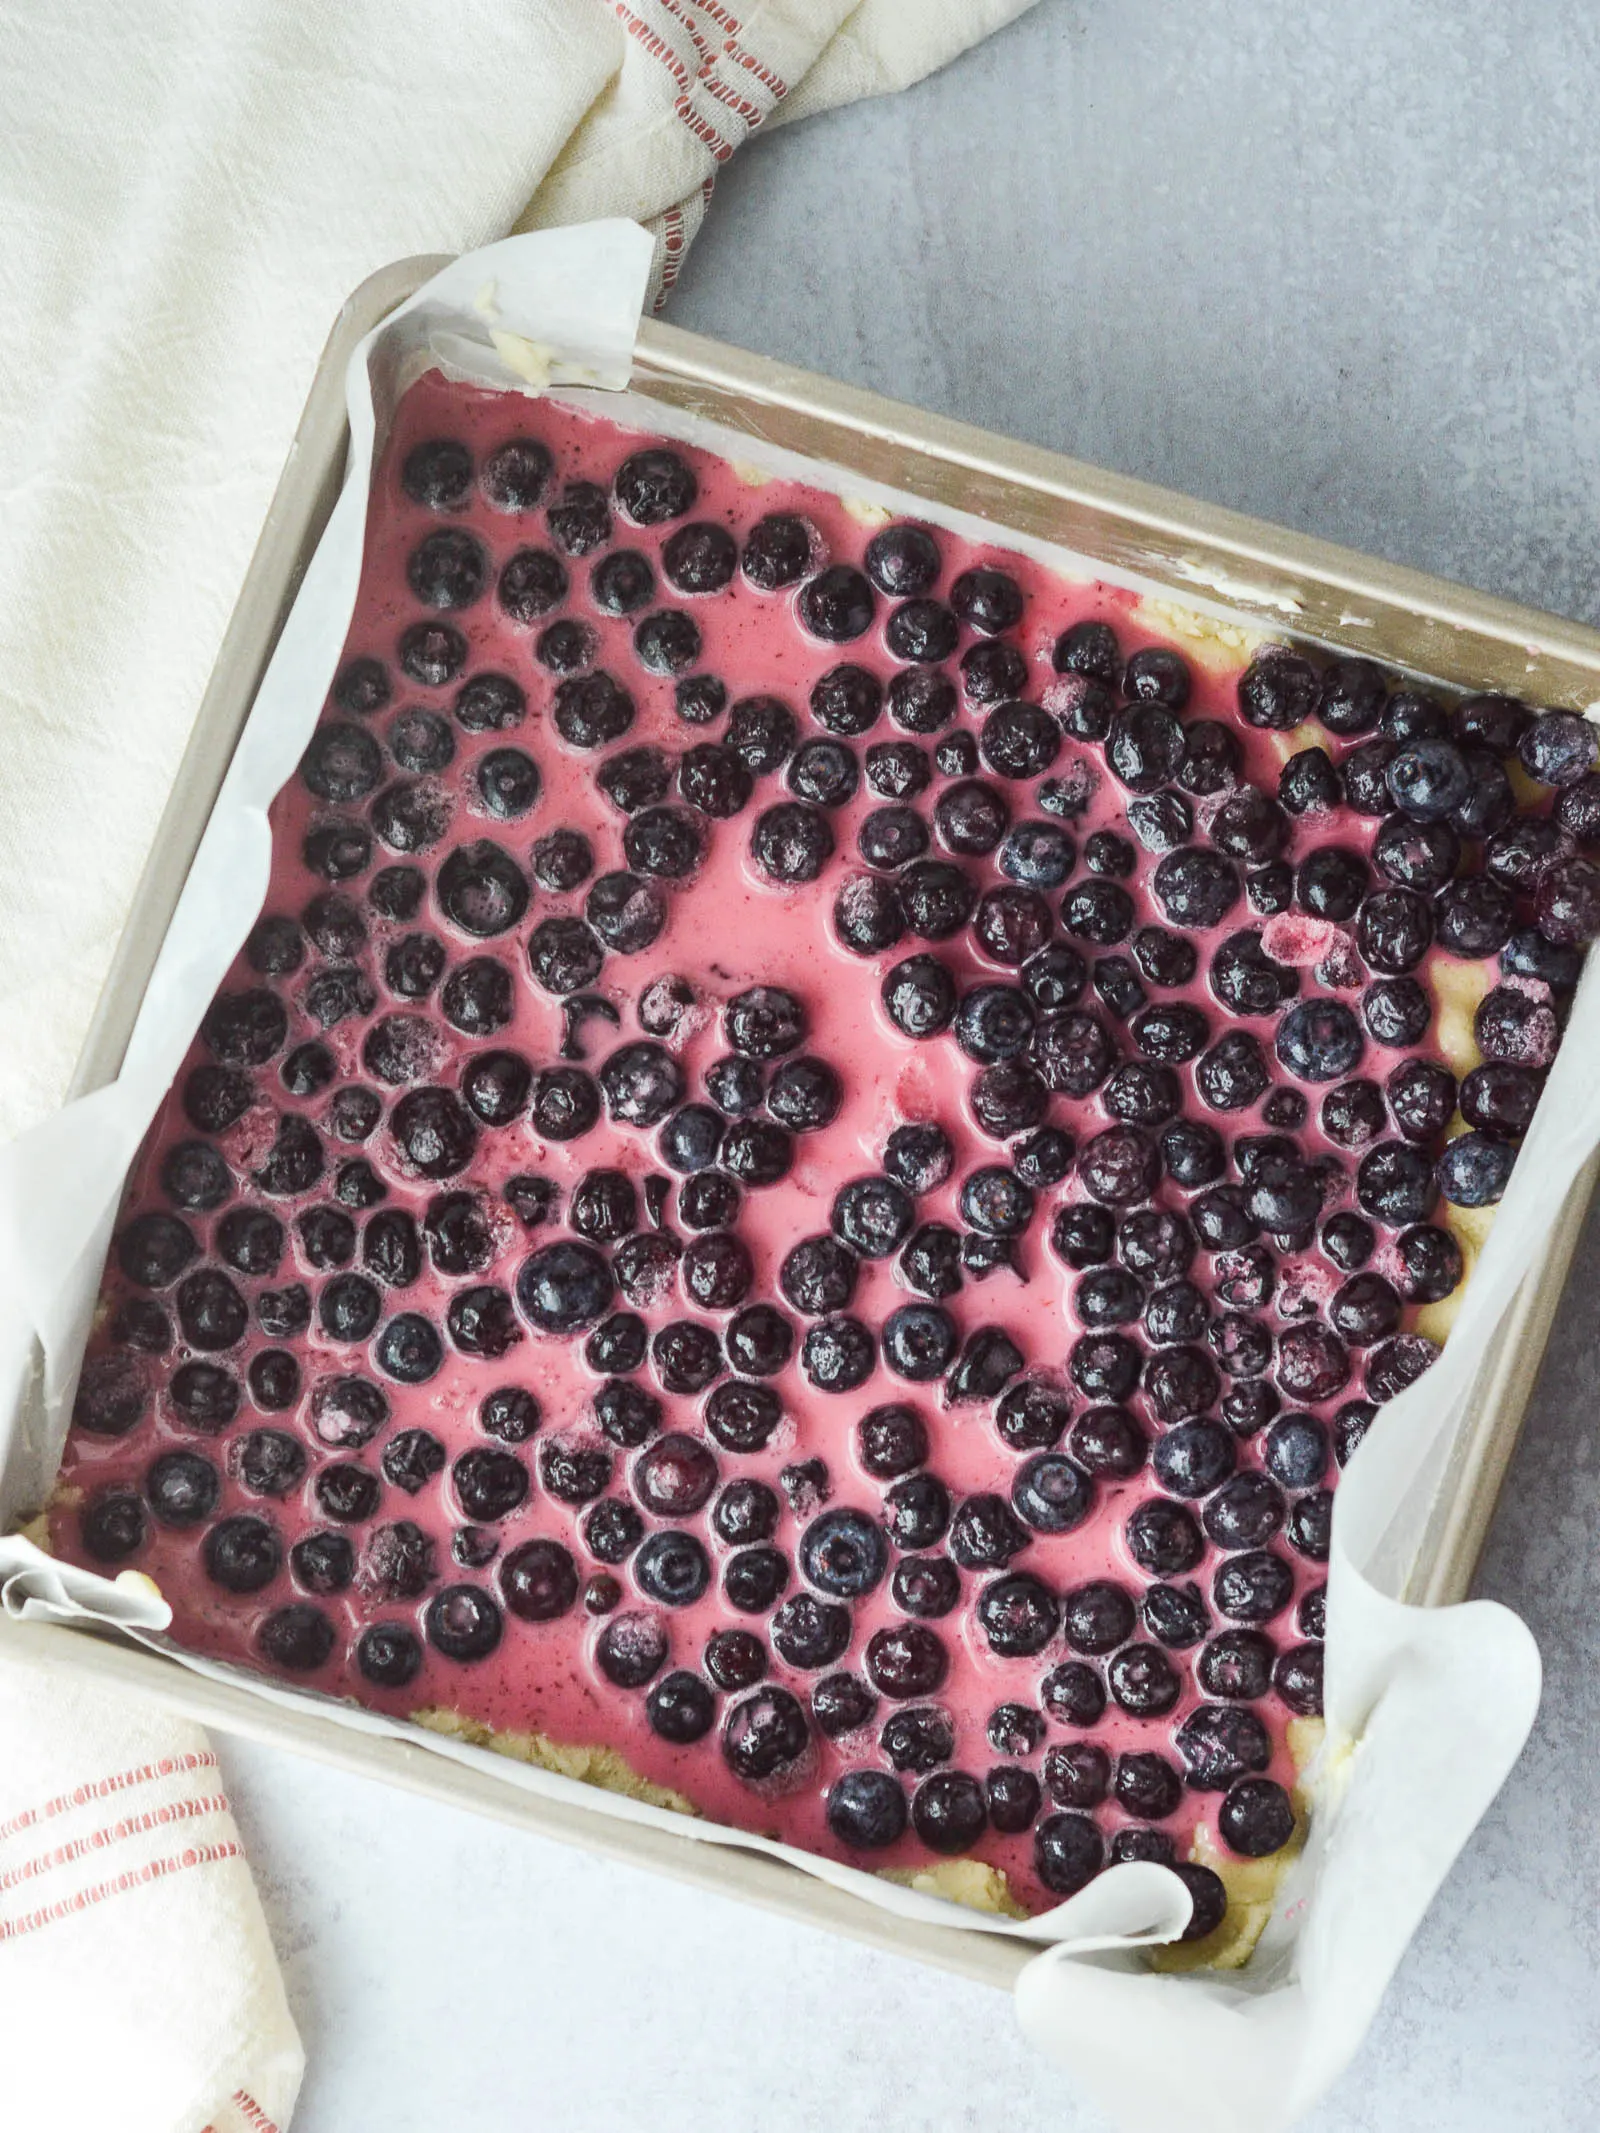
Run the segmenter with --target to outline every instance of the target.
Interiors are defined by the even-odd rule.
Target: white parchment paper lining
[[[1023,1971],[1015,1997],[1024,2033],[1070,2068],[1126,2133],[1274,2133],[1308,2110],[1354,2053],[1420,1916],[1522,1747],[1538,1701],[1539,1661],[1530,1635],[1509,1611],[1486,1601],[1429,1612],[1398,1604],[1488,1345],[1600,1129],[1600,1080],[1591,1069],[1600,1004],[1592,968],[1580,988],[1568,1034],[1443,1360],[1382,1412],[1337,1493],[1330,1575],[1326,1748],[1315,1773],[1312,1835],[1246,1971],[1168,1976],[1148,1972],[1136,1949],[1179,1932],[1190,1909],[1180,1882],[1158,1866],[1124,1864],[1039,1919],[999,1922],[759,1837],[690,1820],[176,1650],[162,1638],[170,1614],[140,1580],[108,1580],[55,1562],[18,1537],[0,1540],[0,1603],[15,1618],[109,1623],[195,1670],[360,1731],[400,1736],[538,1795],[703,1841],[767,1852],[901,1916],[1049,1944]],[[627,382],[651,248],[634,224],[609,222],[509,239],[454,262],[361,344],[350,364],[348,476],[261,687],[172,922],[118,1078],[0,1151],[0,1392],[14,1394],[0,1410],[0,1524],[39,1507],[54,1473],[124,1175],[196,1027],[262,902],[269,866],[268,805],[299,759],[336,667],[357,592],[370,471],[398,391],[432,362],[473,381],[529,391],[581,388],[620,395]],[[606,412],[779,471],[992,538],[995,530],[645,400],[620,397]],[[1032,540],[1001,536],[1074,576],[1106,576],[1104,568]]]

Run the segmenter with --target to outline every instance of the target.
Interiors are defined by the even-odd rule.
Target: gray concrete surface
[[[1593,358],[1600,236],[1593,133],[1600,22],[1580,0],[1539,0],[1514,11],[1458,0],[1271,6],[1262,0],[1045,0],[1033,15],[917,92],[778,133],[729,169],[671,309],[678,321],[1117,468],[1600,622],[1600,397]],[[774,2133],[1098,2127],[1061,2073],[1025,2054],[1000,1997],[263,1752],[233,1745],[224,1753],[313,2058],[297,2133],[691,2133],[760,2126]],[[1426,1921],[1359,2060],[1312,2122],[1316,2133],[1587,2127],[1600,2094],[1600,1871],[1593,1800],[1600,1747],[1600,1460],[1594,1442],[1600,1219],[1591,1224],[1480,1580],[1530,1621],[1546,1653],[1549,1687],[1532,1746]]]

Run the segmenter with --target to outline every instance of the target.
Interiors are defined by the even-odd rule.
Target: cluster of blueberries
[[[853,1746],[887,1700],[879,1766],[851,1768],[828,1791],[829,1828],[855,1851],[915,1835],[940,1854],[1031,1827],[1040,1880],[1067,1895],[1108,1858],[1095,1807],[1122,1809],[1109,1857],[1174,1859],[1164,1821],[1191,1787],[1219,1791],[1223,1838],[1249,1857],[1280,1849],[1294,1821],[1254,1700],[1321,1709],[1322,1588],[1300,1596],[1297,1644],[1272,1640],[1297,1584],[1274,1539],[1312,1563],[1327,1557],[1330,1461],[1346,1461],[1376,1409],[1432,1359],[1401,1313],[1453,1290],[1462,1258],[1434,1205],[1498,1198],[1559,1037],[1559,1010],[1600,921],[1600,779],[1587,723],[1483,696],[1449,710],[1363,663],[1264,652],[1239,684],[1247,724],[1331,735],[1285,763],[1276,797],[1243,781],[1236,733],[1185,712],[1192,684],[1181,657],[1082,622],[1058,640],[1048,709],[1023,701],[1022,589],[1000,568],[944,573],[932,535],[894,524],[867,542],[863,569],[827,562],[803,519],[769,514],[743,539],[694,520],[695,475],[670,449],[635,451],[611,486],[555,480],[548,449],[520,438],[484,459],[437,439],[407,457],[402,488],[429,511],[544,509],[551,547],[518,549],[498,572],[470,527],[447,523],[419,539],[406,578],[427,615],[398,638],[400,672],[452,709],[396,708],[390,667],[368,656],[345,666],[299,773],[320,807],[302,854],[325,886],[298,917],[263,917],[245,951],[260,981],[213,1004],[180,1099],[190,1128],[114,1246],[126,1292],[80,1386],[76,1424],[93,1437],[125,1436],[150,1408],[149,1359],[185,1349],[162,1388],[182,1427],[205,1437],[301,1404],[301,1366],[290,1346],[258,1347],[241,1375],[225,1358],[256,1329],[274,1345],[318,1333],[371,1359],[310,1387],[311,1494],[325,1523],[286,1550],[299,1599],[263,1618],[259,1649],[276,1666],[314,1671],[337,1643],[323,1599],[355,1587],[373,1604],[424,1600],[422,1634],[446,1658],[483,1659],[516,1618],[597,1617],[596,1664],[677,1744],[720,1730],[729,1766],[758,1788],[803,1775],[815,1729]],[[838,811],[870,792],[831,912],[844,948],[877,959],[889,1022],[918,1041],[948,1031],[973,1067],[971,1118],[1006,1154],[960,1181],[957,1225],[918,1216],[956,1159],[940,1127],[906,1124],[781,1264],[778,1304],[750,1297],[754,1268],[736,1227],[743,1197],[788,1175],[796,1136],[831,1124],[843,1092],[791,993],[758,985],[724,1006],[726,1049],[692,1097],[669,1041],[696,998],[683,980],[659,979],[635,1003],[642,1033],[589,1066],[587,1031],[621,1019],[600,981],[608,959],[652,946],[710,834],[781,772],[787,795],[755,811],[747,845],[757,871],[784,886],[815,882],[836,856]],[[564,825],[537,838],[525,867],[491,836],[451,843],[430,883],[437,911],[471,945],[518,928],[534,893],[584,894],[582,912],[539,918],[525,942],[532,983],[564,1006],[562,1057],[539,1067],[503,1042],[520,980],[492,949],[457,960],[419,920],[453,805],[440,780],[468,736],[475,813],[512,824],[540,797],[539,765],[509,740],[527,696],[510,674],[467,670],[467,638],[445,617],[491,593],[553,679],[551,722],[623,818],[624,868],[597,875],[589,837]],[[857,1463],[884,1491],[876,1514],[835,1506],[822,1460],[783,1469],[803,1590],[775,1536],[785,1502],[765,1481],[723,1478],[720,1456],[765,1450],[783,1418],[773,1379],[793,1361],[817,1390],[848,1395],[882,1367],[950,1404],[985,1403],[1018,1465],[1009,1491],[951,1500],[912,1404],[877,1404],[856,1425]],[[539,1437],[537,1482],[574,1512],[593,1575],[551,1537],[501,1550],[495,1526],[526,1502],[539,1403],[509,1383],[481,1399],[482,1443],[456,1456],[427,1428],[391,1433],[373,1471],[354,1457],[390,1424],[389,1385],[425,1385],[454,1351],[493,1364],[531,1330],[585,1342],[597,1432]],[[987,1729],[998,1762],[982,1780],[957,1768],[939,1620],[962,1605],[963,1571],[980,1579],[972,1621],[999,1658],[1069,1651],[1039,1684],[1041,1710],[1080,1732],[1115,1706],[1154,1719],[1178,1705],[1184,1650],[1206,1700],[1176,1726],[1171,1757],[1046,1743],[1040,1708],[1003,1703]],[[249,1510],[222,1517],[219,1463],[186,1445],[85,1506],[81,1537],[93,1560],[127,1561],[157,1525],[204,1530],[202,1564],[224,1591],[264,1593],[286,1561],[276,1524]],[[845,646],[880,625],[894,674],[838,663],[810,691],[811,735],[776,697],[727,702],[689,613],[656,597],[717,593],[739,573],[761,592],[788,590],[812,639]],[[506,1177],[502,1197],[533,1241],[509,1288],[492,1281],[504,1219],[458,1182],[489,1132],[524,1118],[547,1140],[578,1140],[605,1119],[654,1135],[660,1171],[588,1170],[560,1206],[548,1177]],[[1028,1272],[1022,1244],[1049,1194],[1051,1250],[1074,1276],[1073,1391],[1033,1376],[1003,1325],[961,1333],[947,1303],[967,1281]],[[1425,1058],[1365,1078],[1370,1049],[1418,1046],[1432,1015],[1416,970],[1431,949],[1501,961],[1476,1023],[1485,1063],[1461,1081]],[[1099,1487],[1150,1470],[1159,1487],[1124,1522],[1143,1593],[1102,1578],[1061,1595],[1012,1558],[1090,1517]],[[677,753],[624,741],[636,708],[566,599],[587,558],[590,595],[692,727],[724,726]],[[282,1502],[307,1483],[308,1442],[268,1423],[229,1438],[225,1465],[248,1494]],[[662,1614],[623,1607],[622,1565],[653,1610],[686,1607],[710,1590],[765,1627],[715,1630],[697,1672],[672,1668]],[[385,1483],[415,1497],[450,1465],[456,1564],[497,1581],[439,1584],[432,1539],[411,1519],[375,1524]],[[244,1196],[217,1142],[258,1102],[257,1076],[272,1063],[288,1095],[323,1111],[283,1111]],[[423,1664],[423,1638],[403,1619],[367,1622],[354,1661],[375,1686],[402,1689]],[[1314,997],[1262,928],[1293,915],[1327,928]],[[893,1259],[907,1299],[874,1328],[850,1312],[863,1262]],[[846,1672],[852,1604],[886,1584],[899,1616]],[[1297,821],[1373,818],[1376,836],[1286,858]],[[1337,1158],[1306,1153],[1306,1085],[1319,1091],[1322,1134],[1354,1159],[1357,1211],[1344,1206]],[[1126,794],[1127,835],[1081,828],[1105,766]],[[454,1284],[442,1318],[391,1306],[428,1266]],[[1285,1264],[1317,1246],[1342,1279],[1325,1309]],[[1233,1138],[1188,1108],[1182,1066],[1204,1112],[1259,1112],[1262,1130]],[[1221,1918],[1221,1882],[1188,1866],[1198,1934]],[[703,1437],[665,1428],[664,1394],[703,1397]],[[656,557],[613,544],[614,512],[638,528],[672,525]],[[328,1033],[353,1020],[368,1086],[345,1079]],[[1549,811],[1518,813],[1506,761],[1556,794]],[[397,1175],[440,1186],[418,1218],[387,1201]],[[1060,1096],[1104,1113],[1082,1144],[1050,1111]],[[767,1678],[770,1649],[813,1682],[808,1703]],[[292,1231],[318,1286],[277,1281]],[[968,934],[994,978],[931,951]],[[474,1045],[448,1088],[441,1020]],[[1321,1418],[1350,1383],[1352,1349],[1366,1351],[1365,1393]],[[319,1034],[289,1045],[288,983]],[[702,1317],[645,1323],[677,1290]],[[722,1565],[683,1523],[705,1511]],[[1153,1444],[1127,1403],[1139,1392],[1160,1430]],[[1202,962],[1223,1026],[1193,997]],[[356,882],[387,943],[374,955]]]

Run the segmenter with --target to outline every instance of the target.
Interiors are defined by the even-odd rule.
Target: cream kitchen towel
[[[0,877],[0,1140],[59,1103],[326,333],[342,297],[391,258],[471,247],[512,228],[623,213],[650,224],[658,242],[658,295],[670,288],[724,163],[762,124],[910,83],[1031,5],[1029,0],[450,0],[151,0],[119,10],[100,0],[0,0]]]
[[[302,2055],[265,1923],[213,1750],[201,1730],[154,1709],[25,1667],[0,1669],[0,2124],[33,2133],[275,2133],[287,2126],[302,2072]]]

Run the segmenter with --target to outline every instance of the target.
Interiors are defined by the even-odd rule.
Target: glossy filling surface
[[[362,585],[341,671],[299,773],[275,802],[269,895],[130,1177],[51,1521],[60,1553],[158,1581],[182,1644],[375,1706],[602,1749],[706,1815],[871,1868],[984,1860],[1036,1911],[1118,1858],[1265,1860],[1295,1840],[1289,1723],[1320,1711],[1323,1570],[1334,1481],[1381,1402],[1426,1368],[1534,1104],[1600,903],[1592,729],[1485,696],[1447,705],[1361,663],[1256,649],[1024,559],[624,430],[590,412],[424,379],[404,395],[373,489]],[[1222,1884],[1196,1868],[1197,1930],[1217,1926]]]

